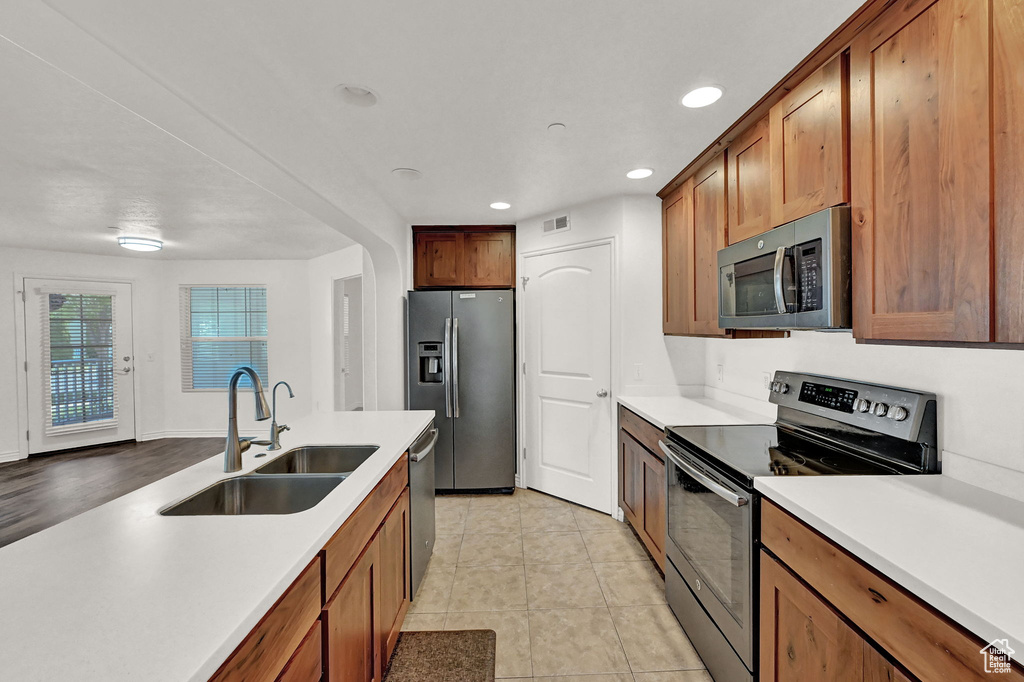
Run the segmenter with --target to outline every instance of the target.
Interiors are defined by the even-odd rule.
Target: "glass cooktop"
[[[725,426],[697,426],[669,427],[667,431],[671,441],[689,450],[702,459],[708,458],[727,467],[740,477],[750,480],[756,476],[845,475],[883,475],[911,473],[898,465],[885,462],[805,437],[775,425],[729,425]]]

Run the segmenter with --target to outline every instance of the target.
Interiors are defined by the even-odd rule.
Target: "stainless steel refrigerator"
[[[515,402],[514,303],[513,290],[438,290],[409,292],[407,304],[407,333],[408,353],[407,404],[410,409],[433,409],[439,434],[435,447],[436,489],[444,491],[464,491],[514,488],[515,475]]]

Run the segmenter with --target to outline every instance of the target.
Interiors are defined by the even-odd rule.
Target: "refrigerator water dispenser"
[[[419,342],[418,347],[419,372],[418,383],[423,384],[442,384],[444,380],[443,361],[443,344],[439,342]]]

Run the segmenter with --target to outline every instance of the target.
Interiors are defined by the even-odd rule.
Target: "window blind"
[[[226,391],[231,377],[240,366],[251,366],[264,382],[268,382],[266,287],[248,287],[184,286],[180,288],[182,379],[182,391]],[[249,385],[248,379],[244,377],[240,385]]]
[[[48,370],[44,375],[42,395],[46,434],[51,435],[96,429],[116,427],[118,409],[114,378],[114,296],[109,294],[65,293],[53,291],[40,291],[42,334],[42,367]]]

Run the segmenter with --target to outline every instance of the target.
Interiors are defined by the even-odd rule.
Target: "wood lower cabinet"
[[[455,226],[449,227],[413,226],[414,271],[413,275],[414,287],[418,289],[443,288],[513,288],[515,284],[515,265],[514,226]]]
[[[619,412],[619,505],[626,519],[635,530],[660,569],[664,572],[667,511],[666,504],[665,463],[658,453],[657,443],[662,433],[654,426],[620,405]]]
[[[760,559],[761,580],[760,595],[760,679],[766,682],[806,682],[813,680],[824,682],[882,682],[908,681],[910,680],[849,625],[834,609],[781,564],[762,551]]]
[[[379,682],[382,678],[382,650],[380,646],[380,602],[375,597],[380,593],[380,544],[376,537],[365,549],[328,603],[324,612],[324,620],[328,645],[327,678],[330,682]]]
[[[771,502],[762,499],[761,514],[761,640],[761,679],[765,681],[812,680],[823,682],[854,680],[882,681],[912,679],[931,681],[984,682],[994,677],[984,671],[984,659],[980,652],[987,644]],[[1011,672],[997,676],[1006,682],[1024,682],[1024,671],[1015,663]]]
[[[322,646],[323,639],[322,635],[323,625],[319,619],[309,631],[294,655],[278,678],[276,682],[320,682],[323,673]]]
[[[387,665],[396,644],[400,630],[411,601],[410,506],[410,493],[407,488],[393,507],[378,533],[380,560],[380,582],[379,586],[380,626],[379,643],[383,665]]]
[[[991,225],[992,175],[990,108],[990,2],[982,0],[900,0],[861,33],[851,45],[851,146],[853,150],[852,203],[854,330],[856,337],[867,339],[981,342],[992,340],[992,248]],[[1022,253],[1012,255],[1018,266]]]
[[[848,114],[848,66],[846,54],[842,52],[803,81],[786,95],[770,111],[772,225],[777,226],[849,200]]]
[[[769,118],[765,117],[733,142],[727,150],[728,168],[728,243],[733,244],[767,231],[774,226],[771,220],[771,159]]]

